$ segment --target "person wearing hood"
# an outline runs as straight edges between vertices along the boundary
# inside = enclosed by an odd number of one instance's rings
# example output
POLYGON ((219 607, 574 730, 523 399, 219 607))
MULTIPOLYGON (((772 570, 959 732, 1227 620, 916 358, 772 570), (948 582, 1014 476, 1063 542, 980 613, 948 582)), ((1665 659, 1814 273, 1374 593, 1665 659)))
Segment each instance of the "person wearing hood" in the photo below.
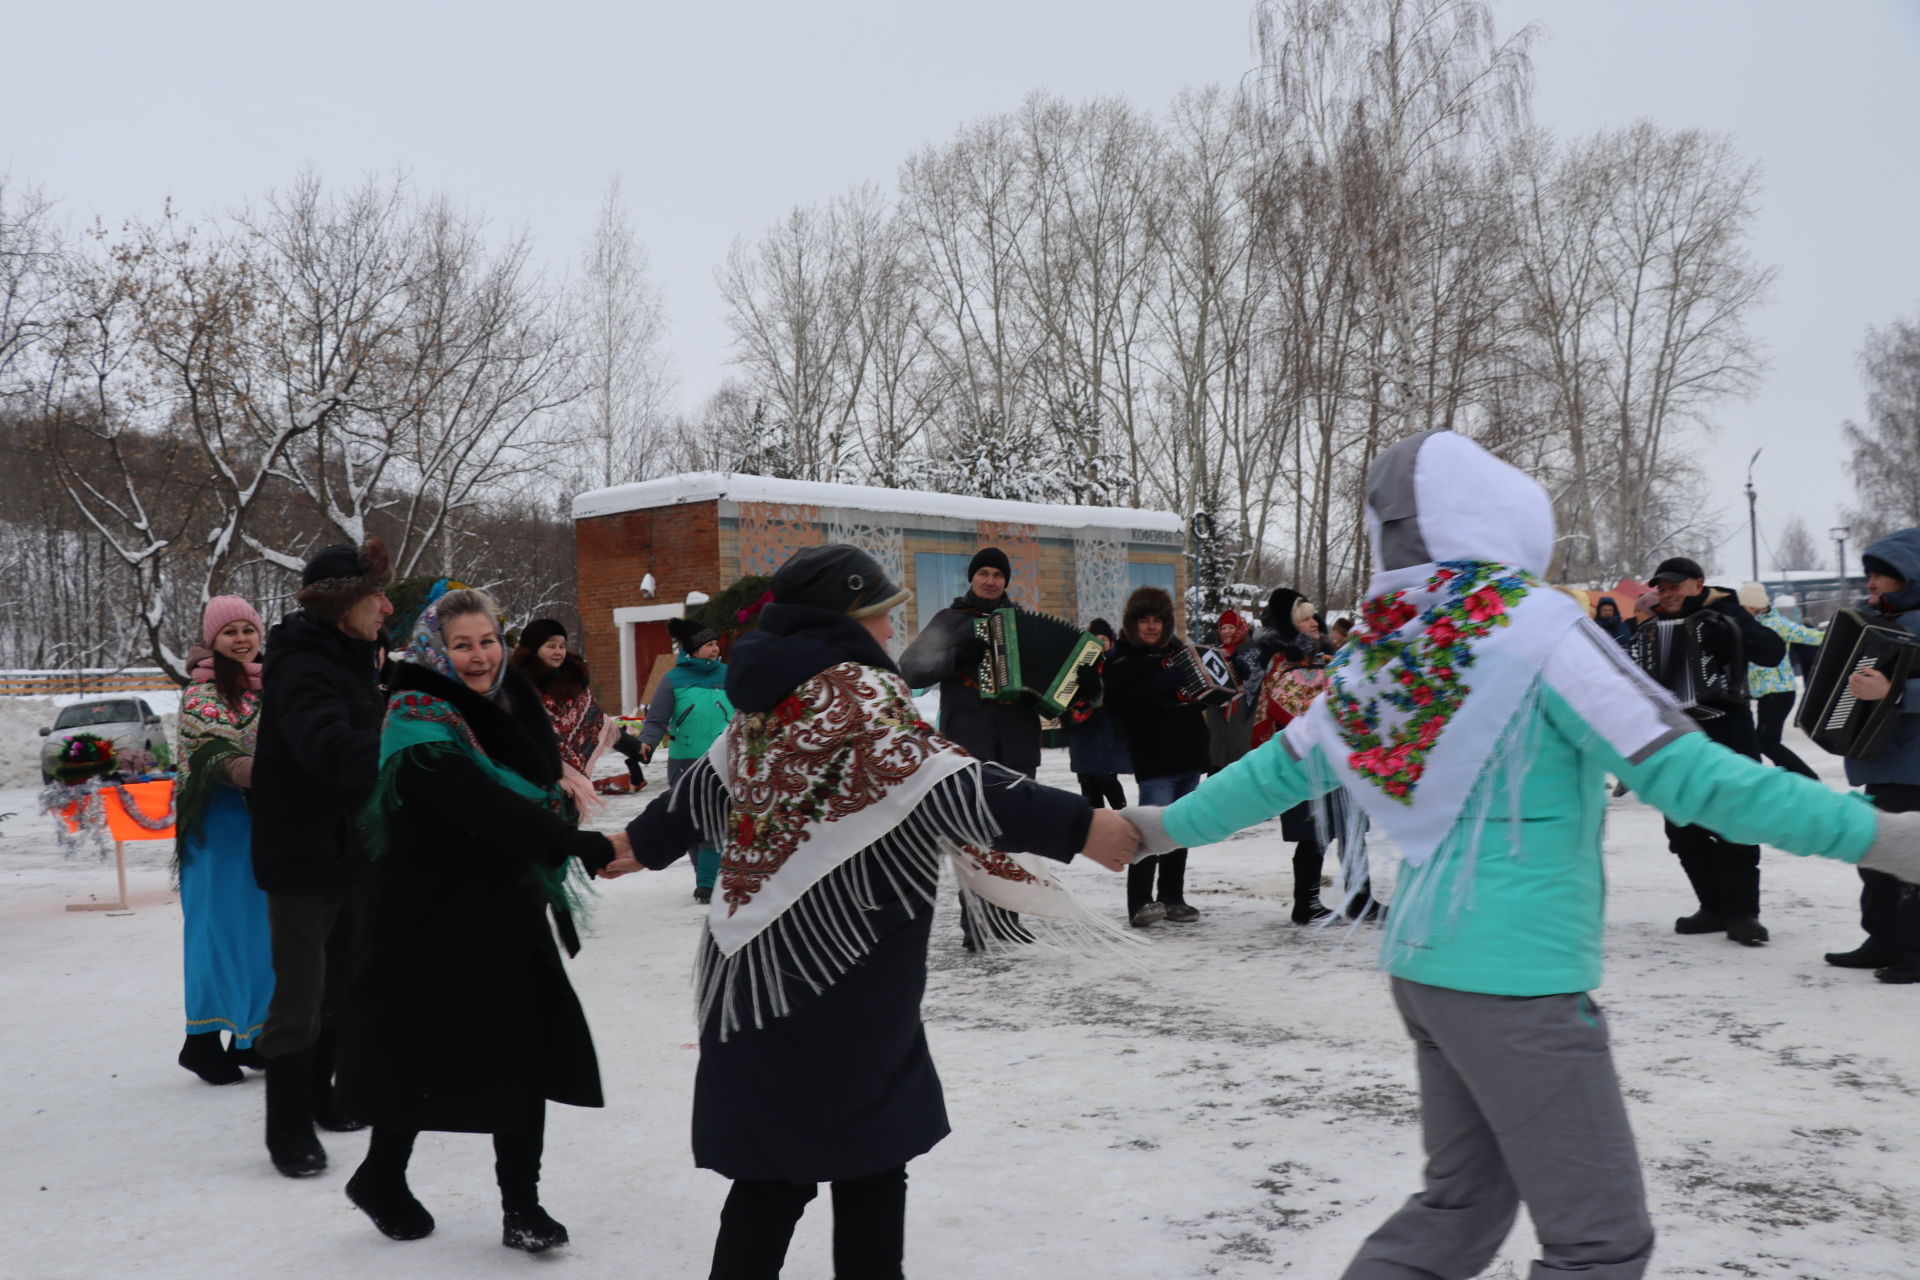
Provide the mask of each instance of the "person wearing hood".
POLYGON ((1524 1203, 1540 1244, 1533 1272, 1636 1280, 1647 1272, 1655 1235, 1603 1015, 1590 994, 1600 981, 1605 899, 1604 776, 1622 776, 1644 800, 1680 820, 1920 881, 1920 814, 1878 814, 1861 800, 1722 748, 1591 623, 1584 608, 1542 581, 1555 547, 1551 498, 1530 478, 1457 433, 1428 430, 1395 443, 1373 460, 1365 485, 1375 569, 1359 629, 1329 669, 1328 691, 1269 742, 1164 811, 1132 810, 1144 850, 1213 842, 1341 785, 1404 857, 1380 952, 1396 1003, 1416 1049, 1426 1184, 1362 1245, 1344 1280, 1477 1275, 1491 1264, 1524 1203))
POLYGON ((569 650, 567 629, 557 618, 538 618, 526 625, 511 654, 511 663, 534 687, 552 722, 564 766, 574 771, 580 783, 588 783, 597 759, 611 740, 612 725, 592 693, 590 672, 584 657, 569 650))
MULTIPOLYGON (((1784 641, 1741 607, 1732 589, 1706 585, 1699 563, 1683 556, 1663 560, 1649 579, 1657 596, 1653 622, 1639 627, 1631 653, 1642 668, 1677 697, 1712 740, 1757 761, 1761 754, 1745 678, 1749 664, 1773 666, 1788 658, 1784 641), (1685 645, 1661 646, 1657 623, 1679 621, 1686 629, 1685 645), (1720 689, 1712 689, 1697 677, 1698 664, 1721 675, 1720 689), (1688 648, 1698 655, 1699 664, 1683 658, 1688 648)), ((1675 920, 1675 932, 1684 935, 1723 933, 1728 939, 1749 946, 1765 945, 1771 935, 1760 919, 1760 850, 1757 843, 1737 841, 1706 825, 1666 819, 1668 846, 1680 862, 1697 899, 1697 911, 1675 920)))
MULTIPOLYGON (((1030 778, 1037 776, 1041 756, 1042 734, 1039 710, 1025 701, 1003 703, 982 697, 977 676, 988 645, 974 630, 975 621, 1001 608, 1018 608, 1011 596, 1012 566, 1007 554, 996 546, 979 549, 968 563, 968 591, 934 614, 899 658, 899 672, 915 690, 937 685, 940 691, 939 732, 978 759, 1006 766, 1030 778)), ((1024 941, 1020 924, 989 904, 980 908, 981 929, 975 929, 975 915, 964 911, 961 919, 964 943, 972 951, 981 931, 1001 940, 1024 941)))
POLYGON ((571 912, 578 885, 626 848, 600 833, 579 830, 552 724, 533 684, 506 659, 495 602, 484 591, 451 590, 421 612, 394 675, 379 747, 379 781, 363 820, 382 873, 371 896, 366 951, 341 1015, 339 1091, 347 1111, 373 1125, 366 1158, 346 1184, 347 1197, 390 1239, 413 1241, 432 1232, 435 1220, 408 1188, 407 1169, 420 1130, 492 1134, 506 1247, 537 1253, 568 1243, 568 1232, 541 1207, 538 1192, 547 1101, 599 1108, 602 1096, 592 1039, 555 943, 556 933, 570 956, 580 947, 571 912))
MULTIPOLYGON (((676 662, 659 682, 650 699, 639 739, 642 761, 649 762, 663 739, 669 743, 667 784, 670 791, 680 775, 700 760, 732 719, 734 710, 725 690, 727 667, 720 657, 720 638, 711 628, 690 619, 674 618, 666 623, 679 652, 676 662)), ((692 858, 696 882, 692 897, 700 904, 710 903, 719 868, 719 849, 707 843, 699 847, 692 858)))
MULTIPOLYGON (((1861 922, 1868 939, 1852 951, 1825 954, 1826 962, 1841 968, 1872 969, 1877 980, 1892 984, 1920 983, 1920 891, 1884 873, 1861 867, 1861 922)), ((1883 673, 1872 671, 1853 674, 1849 684, 1856 697, 1869 702, 1898 697, 1901 706, 1886 745, 1869 760, 1845 760, 1847 782, 1862 787, 1876 808, 1892 814, 1920 810, 1920 679, 1910 680, 1895 690, 1883 673)), ((1863 556, 1869 594, 1862 611, 1877 622, 1920 636, 1920 527, 1890 534, 1869 546, 1863 556)))
MULTIPOLYGON (((1273 590, 1262 612, 1262 630, 1253 655, 1258 665, 1250 663, 1243 673, 1257 708, 1253 744, 1260 745, 1307 710, 1324 689, 1336 646, 1323 634, 1317 606, 1297 591, 1284 587, 1273 590)), ((1294 896, 1291 918, 1295 924, 1311 924, 1335 914, 1320 898, 1326 842, 1338 839, 1342 871, 1338 897, 1344 913, 1356 918, 1377 918, 1380 908, 1372 897, 1361 837, 1341 791, 1334 791, 1318 808, 1306 801, 1281 814, 1282 837, 1296 845, 1292 861, 1294 896)))
POLYGON ((1623 616, 1615 599, 1610 596, 1601 596, 1595 604, 1593 619, 1597 628, 1625 648, 1630 644, 1634 630, 1634 623, 1623 616))
MULTIPOLYGON (((1217 772, 1240 758, 1251 748, 1258 701, 1245 690, 1243 677, 1243 693, 1222 706, 1207 708, 1204 715, 1209 731, 1210 752, 1208 772, 1217 772)), ((1238 673, 1237 654, 1250 643, 1251 629, 1238 612, 1226 609, 1216 622, 1219 649, 1238 673)))
POLYGON ((277 624, 268 635, 250 798, 252 863, 256 883, 268 896, 275 988, 257 1048, 267 1063, 266 1144, 275 1169, 289 1177, 313 1176, 326 1168, 326 1156, 314 1128, 349 1131, 365 1127, 337 1111, 331 1096, 338 1006, 356 967, 364 934, 366 898, 373 870, 357 820, 375 786, 384 703, 377 646, 383 623, 394 611, 385 591, 392 574, 389 554, 378 537, 358 545, 329 545, 305 565, 295 599, 301 608, 277 624))
POLYGON ((1747 582, 1738 589, 1737 596, 1740 606, 1789 646, 1788 656, 1775 666, 1750 664, 1747 677, 1748 689, 1754 705, 1757 744, 1762 755, 1779 766, 1808 777, 1816 777, 1815 771, 1783 742, 1783 733, 1798 693, 1790 647, 1797 644, 1819 645, 1825 637, 1820 631, 1787 618, 1775 609, 1763 583, 1747 582))
POLYGON ((1115 871, 1130 859, 1137 837, 1124 817, 965 752, 918 718, 909 686, 886 651, 891 610, 911 599, 870 555, 852 546, 827 544, 798 550, 772 577, 773 601, 733 647, 726 688, 739 713, 711 750, 627 827, 634 856, 610 867, 611 874, 665 866, 704 841, 723 847, 720 891, 707 918, 698 969, 700 1044, 691 1127, 695 1162, 734 1180, 721 1217, 710 1275, 716 1280, 762 1280, 779 1275, 795 1224, 822 1181, 832 1184, 834 1273, 849 1280, 901 1276, 907 1163, 947 1135, 947 1110, 919 1015, 941 863, 951 865, 964 891, 1021 911, 1034 928, 1102 932, 1044 867, 1082 852, 1115 871))
MULTIPOLYGON (((1119 728, 1132 762, 1140 805, 1163 806, 1194 789, 1209 764, 1209 738, 1202 705, 1185 698, 1174 659, 1183 644, 1176 633, 1172 597, 1160 587, 1143 586, 1134 590, 1126 604, 1121 635, 1109 656, 1104 681, 1106 706, 1119 728)), ((1189 851, 1180 847, 1134 863, 1128 871, 1127 918, 1131 926, 1143 928, 1163 920, 1181 924, 1197 922, 1202 914, 1185 900, 1184 883, 1189 851)))
POLYGON ((246 795, 251 780, 259 715, 263 623, 252 605, 236 595, 215 597, 203 608, 199 648, 191 654, 191 681, 180 699, 178 769, 174 784, 176 831, 175 861, 182 915, 186 1039, 177 1062, 212 1085, 240 1082, 243 1065, 265 1068, 251 1043, 263 1029, 273 990, 272 950, 266 896, 254 881, 251 860, 251 824, 246 795), (222 1031, 231 1035, 231 1048, 222 1049, 222 1031))

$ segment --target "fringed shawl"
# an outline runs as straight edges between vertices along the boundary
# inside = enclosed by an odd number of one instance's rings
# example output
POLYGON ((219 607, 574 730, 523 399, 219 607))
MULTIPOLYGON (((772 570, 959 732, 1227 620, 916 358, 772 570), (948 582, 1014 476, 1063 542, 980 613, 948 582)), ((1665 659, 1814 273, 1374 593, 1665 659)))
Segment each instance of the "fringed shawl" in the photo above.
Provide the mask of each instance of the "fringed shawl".
POLYGON ((911 915, 935 902, 941 860, 952 865, 964 896, 1020 913, 1037 938, 1080 943, 1114 941, 1117 935, 1073 899, 1037 857, 993 850, 999 832, 986 801, 981 763, 943 738, 918 716, 903 678, 892 672, 847 661, 818 673, 769 710, 741 713, 699 764, 682 775, 670 803, 691 808, 697 828, 722 850, 721 870, 696 975, 701 1026, 718 1011, 719 1036, 787 1014, 796 982, 817 995, 867 956, 879 939, 873 916, 883 900, 898 900, 911 915))
POLYGON ((182 695, 179 728, 180 740, 175 781, 176 834, 175 867, 186 861, 188 839, 198 834, 215 789, 221 782, 221 766, 228 760, 253 756, 255 752, 259 718, 260 696, 256 686, 246 692, 236 707, 228 703, 211 683, 199 682, 189 685, 182 695))

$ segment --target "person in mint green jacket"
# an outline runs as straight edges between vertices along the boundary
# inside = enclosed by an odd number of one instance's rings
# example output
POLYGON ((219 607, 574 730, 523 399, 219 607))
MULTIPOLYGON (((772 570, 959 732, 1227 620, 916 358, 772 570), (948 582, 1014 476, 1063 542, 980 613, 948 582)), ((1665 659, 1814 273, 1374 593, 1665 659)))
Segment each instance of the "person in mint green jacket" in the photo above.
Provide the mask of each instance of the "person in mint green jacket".
MULTIPOLYGON (((727 665, 721 660, 719 638, 713 630, 691 619, 668 619, 668 630, 681 653, 654 690, 639 736, 641 759, 649 763, 661 740, 669 741, 667 784, 670 791, 680 775, 699 761, 730 723, 735 711, 725 691, 727 665)), ((692 858, 696 879, 693 897, 697 903, 709 903, 718 877, 720 854, 717 846, 701 845, 692 858)))
POLYGON ((1340 787, 1404 858, 1381 943, 1395 1001, 1415 1044, 1426 1152, 1425 1186, 1363 1244, 1344 1280, 1435 1280, 1476 1275, 1492 1261, 1524 1202, 1540 1239, 1535 1277, 1574 1271, 1590 1280, 1632 1280, 1645 1274, 1654 1243, 1639 1164, 1601 1013, 1589 994, 1600 982, 1605 888, 1601 853, 1608 773, 1676 821, 1920 880, 1920 815, 1879 814, 1860 799, 1749 760, 1714 743, 1587 618, 1583 606, 1541 582, 1555 544, 1551 502, 1537 483, 1461 436, 1439 430, 1412 436, 1381 453, 1367 475, 1367 505, 1377 567, 1362 622, 1331 668, 1328 692, 1282 733, 1163 810, 1128 809, 1143 835, 1142 852, 1211 843, 1340 787))
POLYGON ((1816 777, 1814 770, 1782 742, 1784 730, 1798 693, 1790 647, 1795 644, 1821 645, 1826 637, 1823 632, 1785 617, 1775 609, 1763 583, 1749 582, 1739 587, 1738 602, 1762 625, 1778 634, 1789 647, 1788 656, 1775 666, 1749 665, 1748 689, 1754 705, 1757 737, 1761 753, 1775 764, 1808 777, 1816 777))

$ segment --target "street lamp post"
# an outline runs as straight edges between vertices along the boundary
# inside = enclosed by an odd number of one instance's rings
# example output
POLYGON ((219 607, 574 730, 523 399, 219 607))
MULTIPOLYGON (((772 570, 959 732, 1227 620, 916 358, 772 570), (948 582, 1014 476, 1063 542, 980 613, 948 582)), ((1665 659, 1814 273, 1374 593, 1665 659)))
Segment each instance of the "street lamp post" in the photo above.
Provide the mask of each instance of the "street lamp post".
POLYGON ((1763 450, 1757 449, 1750 460, 1747 476, 1746 494, 1749 506, 1750 556, 1750 581, 1760 581, 1758 567, 1757 530, 1756 505, 1757 497, 1753 481, 1753 468, 1763 450))
POLYGON ((1850 526, 1837 526, 1830 529, 1830 535, 1836 542, 1838 558, 1837 566, 1838 572, 1837 608, 1845 606, 1847 576, 1846 543, 1850 535, 1850 526))

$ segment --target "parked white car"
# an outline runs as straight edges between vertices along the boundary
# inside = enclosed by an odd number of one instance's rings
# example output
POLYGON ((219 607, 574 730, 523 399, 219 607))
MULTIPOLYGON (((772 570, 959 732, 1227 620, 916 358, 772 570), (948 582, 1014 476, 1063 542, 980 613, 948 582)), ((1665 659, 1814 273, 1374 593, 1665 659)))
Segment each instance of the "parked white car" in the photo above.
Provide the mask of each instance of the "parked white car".
POLYGON ((52 771, 66 742, 73 734, 85 732, 113 740, 117 752, 143 748, 164 766, 169 760, 168 746, 160 717, 143 698, 118 696, 75 703, 62 708, 52 726, 39 731, 46 740, 41 751, 41 775, 43 784, 53 781, 52 771))

